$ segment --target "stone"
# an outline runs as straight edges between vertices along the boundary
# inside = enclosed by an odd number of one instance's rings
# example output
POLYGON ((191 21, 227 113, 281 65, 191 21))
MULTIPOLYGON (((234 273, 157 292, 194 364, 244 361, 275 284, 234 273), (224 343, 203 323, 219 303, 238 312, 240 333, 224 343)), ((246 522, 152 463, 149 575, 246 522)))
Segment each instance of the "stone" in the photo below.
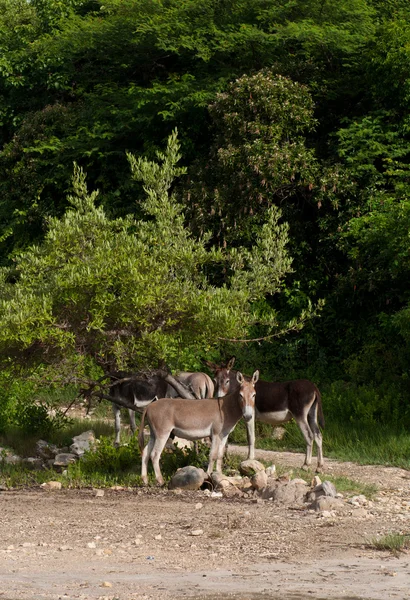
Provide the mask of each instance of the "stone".
POLYGON ((5 456, 3 460, 4 460, 5 464, 12 465, 22 464, 23 460, 20 456, 11 454, 6 456, 5 456))
POLYGON ((233 498, 237 497, 240 498, 244 496, 244 493, 237 487, 233 485, 228 485, 230 486, 222 488, 222 493, 223 497, 228 498, 233 498))
POLYGON ((53 465, 54 468, 62 468, 67 467, 70 463, 74 463, 77 459, 79 457, 72 453, 61 453, 57 454, 54 460, 53 465))
POLYGON ((23 459, 23 463, 28 469, 36 471, 42 470, 43 466, 43 461, 41 458, 35 457, 31 457, 23 459))
POLYGON ((173 445, 178 447, 180 449, 189 449, 193 447, 193 442, 179 437, 174 437, 173 441, 173 445))
POLYGON ((73 443, 70 447, 70 452, 75 455, 79 457, 83 456, 84 452, 91 450, 92 446, 95 445, 96 441, 94 433, 91 429, 73 438, 73 443))
POLYGON ((239 469, 241 474, 244 475, 251 477, 253 475, 257 472, 261 471, 265 471, 265 468, 263 464, 256 460, 252 459, 248 459, 246 460, 241 462, 240 465, 239 469))
POLYGON ((273 430, 272 434, 272 438, 275 440, 282 440, 284 437, 286 433, 286 429, 282 427, 274 427, 273 430))
POLYGON ((175 489, 177 488, 187 490, 198 490, 203 484, 207 476, 204 470, 193 466, 186 466, 178 470, 171 479, 169 485, 169 489, 175 489))
POLYGON ((275 477, 276 475, 276 466, 272 464, 266 468, 266 473, 268 477, 275 477))
POLYGON ((95 491, 95 497, 103 497, 105 493, 104 490, 100 489, 99 489, 95 491))
POLYGON ((344 510, 344 503, 340 499, 328 496, 320 496, 311 503, 310 508, 317 512, 328 511, 340 511, 344 510))
POLYGON ((201 529, 195 529, 197 530, 192 530, 189 535, 194 536, 199 536, 203 534, 203 530, 201 529))
POLYGON ((94 542, 89 542, 88 544, 87 542, 87 547, 91 549, 95 549, 96 547, 96 543, 94 542))
POLYGON ((267 486, 268 478, 266 471, 259 471, 253 475, 250 480, 253 488, 258 491, 262 490, 267 486))
POLYGON ((319 476, 315 475, 317 476, 314 476, 311 483, 311 487, 313 487, 313 488, 318 486, 321 485, 322 482, 319 476))
POLYGON ((38 440, 36 444, 36 449, 37 455, 45 460, 54 459, 59 452, 58 447, 53 444, 51 444, 44 440, 38 440))
POLYGON ((314 489, 310 491, 307 495, 306 499, 308 502, 312 502, 322 496, 330 497, 335 498, 337 497, 337 492, 334 484, 329 481, 324 481, 324 482, 314 487, 314 489))
POLYGON ((40 485, 41 488, 48 490, 59 490, 63 487, 62 486, 61 482, 55 481, 48 481, 50 482, 46 482, 40 485))
POLYGON ((195 508, 197 510, 199 510, 203 508, 203 504, 201 503, 196 503, 195 508))
POLYGON ((107 581, 104 581, 101 585, 101 587, 107 588, 111 588, 112 587, 112 583, 107 581))
POLYGON ((278 481, 273 484, 269 484, 261 493, 261 497, 264 499, 268 499, 272 498, 272 501, 276 502, 282 505, 291 505, 295 504, 299 505, 304 503, 308 487, 306 482, 301 483, 296 480, 289 481, 278 481))
POLYGON ((213 472, 211 475, 211 479, 212 483, 216 489, 220 489, 228 487, 233 485, 239 487, 243 484, 243 477, 237 476, 231 477, 218 472, 213 472))

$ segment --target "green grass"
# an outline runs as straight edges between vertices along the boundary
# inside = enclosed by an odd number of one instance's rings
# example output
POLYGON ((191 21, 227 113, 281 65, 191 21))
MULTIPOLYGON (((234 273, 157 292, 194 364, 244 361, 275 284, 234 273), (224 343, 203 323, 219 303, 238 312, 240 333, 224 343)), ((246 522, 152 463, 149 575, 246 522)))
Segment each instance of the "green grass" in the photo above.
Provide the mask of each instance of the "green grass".
MULTIPOLYGON (((97 437, 106 436, 110 436, 114 437, 114 427, 112 423, 97 419, 71 419, 64 429, 53 431, 47 436, 47 441, 61 448, 68 447, 73 443, 72 438, 84 432, 92 429, 97 437)), ((11 448, 17 454, 22 457, 34 456, 36 453, 36 443, 40 438, 38 434, 30 436, 21 430, 15 427, 11 427, 7 431, 0 435, 0 447, 4 447, 11 448)))
POLYGON ((401 551, 408 550, 410 549, 410 534, 404 534, 393 532, 379 538, 375 538, 370 542, 369 546, 378 550, 385 550, 389 551, 396 555, 401 551))
MULTIPOLYGON (((323 449, 325 457, 362 464, 376 464, 410 469, 410 431, 400 431, 390 426, 376 425, 358 426, 350 422, 344 423, 332 422, 329 418, 323 433, 323 449)), ((256 444, 258 448, 277 451, 305 452, 306 448, 304 440, 296 423, 292 422, 284 425, 286 433, 282 440, 274 440, 272 436, 273 430, 272 426, 261 423, 256 423, 256 444)), ((230 443, 247 444, 246 430, 244 422, 240 422, 230 437, 230 443)))

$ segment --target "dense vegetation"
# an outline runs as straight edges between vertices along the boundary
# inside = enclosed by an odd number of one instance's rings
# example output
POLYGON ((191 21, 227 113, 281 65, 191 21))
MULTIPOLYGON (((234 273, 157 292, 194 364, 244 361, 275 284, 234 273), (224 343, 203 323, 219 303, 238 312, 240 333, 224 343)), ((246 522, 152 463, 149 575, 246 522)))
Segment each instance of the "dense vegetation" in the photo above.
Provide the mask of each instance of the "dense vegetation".
POLYGON ((60 386, 98 377, 111 368, 155 367, 165 362, 172 368, 200 368, 204 356, 217 361, 234 353, 243 371, 259 367, 265 378, 284 379, 301 376, 314 379, 324 390, 326 415, 336 422, 354 421, 370 428, 382 423, 396 433, 410 426, 409 380, 410 298, 410 10, 405 0, 149 0, 0 0, 0 282, 0 429, 15 419, 17 402, 43 381, 60 386))

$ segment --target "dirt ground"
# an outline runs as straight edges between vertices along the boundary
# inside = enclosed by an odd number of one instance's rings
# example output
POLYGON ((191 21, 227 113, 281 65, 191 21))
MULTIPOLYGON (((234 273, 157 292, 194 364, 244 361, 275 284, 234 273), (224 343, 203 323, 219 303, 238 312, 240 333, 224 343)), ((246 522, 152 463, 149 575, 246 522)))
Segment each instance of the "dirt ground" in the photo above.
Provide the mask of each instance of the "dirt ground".
MULTIPOLYGON (((377 600, 410 599, 410 553, 391 554, 374 550, 368 543, 377 536, 392 532, 410 533, 410 472, 397 469, 327 461, 327 472, 375 484, 380 487, 373 504, 365 510, 355 509, 341 516, 324 517, 311 511, 277 506, 273 502, 253 499, 236 499, 212 498, 201 492, 176 493, 164 490, 106 490, 103 497, 97 497, 95 490, 46 491, 41 489, 0 492, 0 600, 86 600, 199 599, 284 600, 358 598, 377 600)), ((260 451, 258 456, 290 467, 302 465, 303 455, 260 451)))

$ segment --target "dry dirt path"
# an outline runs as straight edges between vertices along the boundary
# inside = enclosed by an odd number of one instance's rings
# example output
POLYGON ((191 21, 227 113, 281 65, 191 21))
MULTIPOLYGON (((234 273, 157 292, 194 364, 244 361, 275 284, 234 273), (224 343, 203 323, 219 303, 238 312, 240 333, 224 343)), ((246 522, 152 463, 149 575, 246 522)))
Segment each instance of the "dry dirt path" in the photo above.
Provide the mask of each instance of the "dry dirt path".
MULTIPOLYGON (((304 510, 281 507, 268 501, 238 500, 206 497, 203 492, 177 493, 161 490, 105 491, 104 497, 96 497, 93 490, 45 491, 41 489, 0 492, 0 600, 141 600, 189 598, 263 600, 364 598, 369 600, 410 599, 410 553, 402 553, 398 557, 371 549, 367 544, 373 537, 392 531, 410 533, 410 484, 409 471, 328 461, 327 466, 330 472, 378 485, 380 489, 372 507, 366 510, 329 518, 304 510)), ((296 454, 263 452, 263 458, 291 467, 300 466, 304 457, 296 454)))

